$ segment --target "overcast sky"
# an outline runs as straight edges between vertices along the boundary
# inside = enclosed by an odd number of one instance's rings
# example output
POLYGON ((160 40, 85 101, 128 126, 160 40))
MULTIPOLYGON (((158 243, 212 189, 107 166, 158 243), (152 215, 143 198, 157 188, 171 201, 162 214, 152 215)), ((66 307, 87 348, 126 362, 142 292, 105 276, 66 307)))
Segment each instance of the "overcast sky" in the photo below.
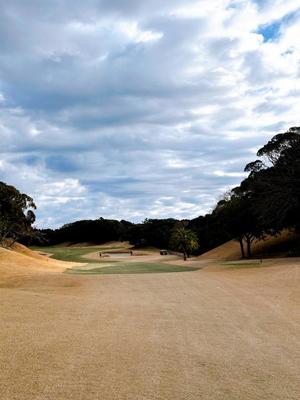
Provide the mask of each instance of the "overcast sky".
POLYGON ((38 227, 54 227, 79 219, 105 217, 138 221, 148 218, 193 218, 210 210, 223 192, 242 181, 244 164, 255 159, 256 150, 276 133, 300 124, 300 0, 84 0, 0 0, 0 180, 15 186, 33 197, 37 205, 38 227))

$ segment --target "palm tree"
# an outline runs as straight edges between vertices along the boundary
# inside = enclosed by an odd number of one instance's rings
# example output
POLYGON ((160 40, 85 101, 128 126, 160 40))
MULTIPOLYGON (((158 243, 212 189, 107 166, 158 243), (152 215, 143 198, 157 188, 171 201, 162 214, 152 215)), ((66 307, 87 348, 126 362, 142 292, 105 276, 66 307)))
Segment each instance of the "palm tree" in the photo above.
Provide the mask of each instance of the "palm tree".
POLYGON ((175 228, 172 234, 170 241, 171 247, 183 253, 183 257, 185 261, 189 256, 193 250, 196 250, 199 246, 197 237, 195 233, 191 230, 187 228, 187 221, 181 221, 175 228))

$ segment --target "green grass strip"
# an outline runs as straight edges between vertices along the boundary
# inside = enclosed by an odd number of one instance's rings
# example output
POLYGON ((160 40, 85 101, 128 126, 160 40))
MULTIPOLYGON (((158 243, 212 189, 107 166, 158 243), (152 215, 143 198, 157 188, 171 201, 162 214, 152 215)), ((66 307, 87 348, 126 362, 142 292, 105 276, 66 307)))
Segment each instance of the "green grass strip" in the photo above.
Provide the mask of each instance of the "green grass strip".
POLYGON ((90 269, 80 269, 74 268, 68 269, 64 272, 68 274, 91 275, 95 275, 118 274, 134 274, 157 273, 166 273, 179 272, 194 271, 198 268, 188 267, 184 267, 176 265, 167 264, 161 263, 144 263, 140 262, 136 263, 135 262, 127 263, 120 262, 115 266, 101 267, 90 269))
POLYGON ((262 263, 259 261, 255 262, 231 262, 221 263, 222 266, 227 266, 229 267, 238 269, 239 268, 257 268, 267 265, 264 263, 262 263))
MULTIPOLYGON (((84 248, 78 247, 54 247, 48 247, 31 247, 32 250, 38 251, 42 253, 50 253, 52 258, 62 261, 77 262, 82 263, 88 261, 89 263, 98 264, 102 262, 102 261, 99 255, 99 260, 93 260, 85 257, 85 255, 95 252, 103 253, 112 249, 116 250, 120 248, 109 248, 94 246, 84 248)), ((108 261, 111 262, 115 262, 115 263, 119 262, 118 260, 108 261)), ((103 258, 103 262, 107 262, 107 258, 103 258)))

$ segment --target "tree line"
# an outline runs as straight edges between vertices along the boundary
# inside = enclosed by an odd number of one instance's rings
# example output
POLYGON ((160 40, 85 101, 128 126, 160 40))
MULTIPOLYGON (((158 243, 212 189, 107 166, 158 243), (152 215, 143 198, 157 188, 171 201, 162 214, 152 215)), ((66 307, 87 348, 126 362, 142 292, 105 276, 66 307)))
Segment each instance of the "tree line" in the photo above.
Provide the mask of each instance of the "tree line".
POLYGON ((180 221, 172 218, 164 219, 147 219, 141 223, 134 223, 124 220, 119 221, 110 219, 82 220, 67 224, 58 229, 36 229, 32 226, 35 220, 34 210, 35 206, 32 198, 20 192, 15 188, 0 181, 0 244, 5 245, 16 240, 37 245, 54 245, 65 242, 70 243, 77 243, 86 242, 98 244, 110 241, 128 241, 137 247, 148 246, 177 250, 183 253, 185 258, 192 254, 201 254, 233 238, 239 242, 242 257, 252 257, 252 245, 255 240, 263 239, 268 235, 275 235, 285 228, 293 229, 300 232, 300 127, 293 127, 286 132, 277 134, 256 153, 258 158, 244 167, 248 175, 238 186, 225 193, 210 213, 191 220, 180 221))
POLYGON ((240 243, 242 257, 251 257, 252 253, 251 249, 253 241, 260 239, 264 239, 266 235, 275 235, 285 228, 293 229, 299 233, 300 227, 300 127, 293 127, 286 132, 275 135, 272 139, 257 152, 258 159, 246 165, 245 170, 249 174, 238 187, 225 194, 214 209, 212 214, 225 228, 228 233, 240 243))

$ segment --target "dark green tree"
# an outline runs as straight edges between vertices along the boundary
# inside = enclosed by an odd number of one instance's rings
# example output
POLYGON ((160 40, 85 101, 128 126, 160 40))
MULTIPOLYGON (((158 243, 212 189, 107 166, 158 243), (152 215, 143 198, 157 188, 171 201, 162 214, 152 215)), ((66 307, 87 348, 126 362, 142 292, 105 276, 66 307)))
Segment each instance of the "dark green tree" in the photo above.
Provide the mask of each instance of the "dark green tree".
POLYGON ((245 169, 249 174, 248 178, 241 183, 242 190, 251 194, 253 206, 260 218, 261 223, 267 228, 271 229, 275 232, 285 228, 293 228, 300 229, 300 127, 294 127, 283 133, 276 135, 264 146, 259 150, 257 154, 261 159, 248 164, 245 169))
POLYGON ((8 247, 21 238, 27 238, 33 235, 32 225, 35 220, 35 215, 33 211, 36 207, 32 198, 27 195, 20 192, 14 187, 1 182, 0 183, 0 245, 3 246, 8 247))
POLYGON ((237 187, 225 195, 223 200, 219 201, 213 212, 223 226, 230 234, 234 238, 239 242, 241 251, 242 258, 252 256, 252 244, 255 240, 264 238, 264 229, 260 223, 259 219, 252 206, 252 200, 249 193, 242 191, 240 187, 237 187), (247 247, 245 252, 244 243, 247 247))

